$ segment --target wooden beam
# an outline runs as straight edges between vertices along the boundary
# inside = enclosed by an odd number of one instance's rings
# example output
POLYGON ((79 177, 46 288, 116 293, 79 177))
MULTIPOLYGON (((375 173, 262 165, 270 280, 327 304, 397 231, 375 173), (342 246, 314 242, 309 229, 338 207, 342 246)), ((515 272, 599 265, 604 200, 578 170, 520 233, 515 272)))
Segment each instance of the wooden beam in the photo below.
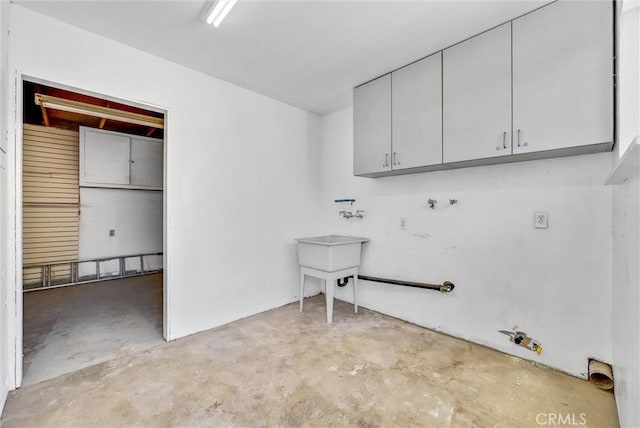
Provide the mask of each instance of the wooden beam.
POLYGON ((66 99, 35 93, 35 103, 43 107, 98 117, 106 119, 146 126, 160 129, 164 129, 164 119, 162 118, 125 111, 66 99))
POLYGON ((146 136, 149 137, 155 132, 156 128, 149 128, 147 132, 146 131, 146 136))
MULTIPOLYGON (((101 118, 101 119, 99 123, 99 129, 103 129, 106 122, 106 118, 105 117, 101 118)), ((105 106, 108 107, 110 107, 110 103, 108 101, 105 106)))
POLYGON ((40 105, 44 123, 47 128, 48 126, 49 128, 50 124, 48 116, 46 109, 43 105, 40 105))
MULTIPOLYGON (((45 125, 45 126, 49 127, 50 125, 48 115, 45 107, 41 106, 41 112, 43 117, 43 121, 45 125)), ((41 88, 39 84, 36 84, 34 88, 35 88, 36 93, 37 93, 41 92, 41 88)))

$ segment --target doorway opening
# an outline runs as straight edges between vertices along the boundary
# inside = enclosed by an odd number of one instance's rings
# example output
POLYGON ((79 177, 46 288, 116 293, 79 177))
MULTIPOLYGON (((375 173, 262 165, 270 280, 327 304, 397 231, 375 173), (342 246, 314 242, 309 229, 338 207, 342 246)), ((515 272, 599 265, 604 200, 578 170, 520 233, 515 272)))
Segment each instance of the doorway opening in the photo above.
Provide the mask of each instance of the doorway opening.
POLYGON ((163 289, 164 177, 164 113, 117 101, 25 79, 22 83, 22 199, 23 385, 33 384, 73 371, 109 360, 126 352, 134 352, 163 343, 164 293, 163 289))

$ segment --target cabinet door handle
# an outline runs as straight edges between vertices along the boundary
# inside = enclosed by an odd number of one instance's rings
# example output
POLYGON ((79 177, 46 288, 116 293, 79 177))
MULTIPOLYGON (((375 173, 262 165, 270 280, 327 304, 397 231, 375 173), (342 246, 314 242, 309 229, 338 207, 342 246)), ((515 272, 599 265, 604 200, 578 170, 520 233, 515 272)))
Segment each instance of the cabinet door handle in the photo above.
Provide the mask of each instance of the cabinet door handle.
POLYGON ((389 165, 389 153, 385 153, 385 163, 384 161, 383 167, 388 167, 389 165))
POLYGON ((503 148, 505 149, 507 148, 506 144, 506 140, 507 132, 505 132, 507 131, 503 132, 503 148))
POLYGON ((519 128, 517 131, 517 146, 520 147, 521 147, 520 140, 521 131, 519 128))
POLYGON ((397 152, 393 152, 393 158, 392 156, 393 161, 393 165, 400 165, 400 163, 401 162, 397 161, 397 152))

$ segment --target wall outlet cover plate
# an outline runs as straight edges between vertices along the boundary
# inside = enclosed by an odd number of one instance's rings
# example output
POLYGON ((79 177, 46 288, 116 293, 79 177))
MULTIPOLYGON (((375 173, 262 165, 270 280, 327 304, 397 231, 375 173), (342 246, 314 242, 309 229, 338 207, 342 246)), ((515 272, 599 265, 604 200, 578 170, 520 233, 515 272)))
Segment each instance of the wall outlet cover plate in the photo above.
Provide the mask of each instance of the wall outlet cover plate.
POLYGON ((537 229, 544 229, 548 228, 548 213, 546 212, 536 212, 534 216, 534 227, 537 229))
POLYGON ((400 221, 400 230, 407 230, 407 219, 405 218, 401 218, 400 221))

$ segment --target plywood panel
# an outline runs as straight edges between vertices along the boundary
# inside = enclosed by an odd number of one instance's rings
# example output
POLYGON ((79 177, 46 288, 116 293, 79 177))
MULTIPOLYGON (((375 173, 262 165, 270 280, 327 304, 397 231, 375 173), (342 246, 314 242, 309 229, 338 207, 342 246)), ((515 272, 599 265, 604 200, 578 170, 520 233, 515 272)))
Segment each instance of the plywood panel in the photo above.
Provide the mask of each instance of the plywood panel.
POLYGON ((67 140, 57 139, 51 139, 41 138, 38 136, 27 134, 23 134, 23 138, 30 138, 37 139, 37 143, 35 144, 29 141, 24 142, 26 148, 47 147, 59 151, 72 153, 75 152, 75 146, 67 140))
MULTIPOLYGON (((72 198, 58 197, 57 199, 50 194, 45 196, 53 203, 62 204, 75 204, 76 200, 72 198)), ((43 199, 40 195, 36 194, 25 193, 24 198, 25 203, 41 204, 43 199)))
POLYGON ((38 125, 26 124, 24 126, 24 132, 39 133, 43 134, 47 136, 63 136, 69 139, 77 138, 78 134, 77 131, 51 127, 46 127, 38 125))
POLYGON ((23 173, 29 173, 24 176, 40 177, 40 179, 58 178, 59 179, 72 180, 78 183, 78 175, 72 175, 61 173, 56 173, 52 172, 47 168, 29 168, 23 170, 23 173))
MULTIPOLYGON (((23 137, 23 257, 25 266, 78 260, 79 201, 78 175, 79 141, 78 132, 34 125, 25 125, 23 137)), ((42 282, 42 270, 38 268, 24 268, 24 284, 38 284, 42 282)), ((69 266, 52 267, 52 282, 68 278, 70 274, 69 266)))
POLYGON ((72 184, 77 186, 78 182, 74 177, 67 177, 61 176, 55 177, 46 177, 40 174, 33 174, 23 177, 23 181, 26 182, 54 183, 59 183, 67 185, 72 184))
POLYGON ((77 183, 70 182, 66 183, 54 182, 45 180, 37 181, 29 181, 25 180, 28 186, 39 186, 40 190, 57 189, 64 189, 67 191, 74 191, 74 188, 77 188, 77 183))
POLYGON ((34 210, 24 211, 23 217, 28 218, 34 221, 39 221, 36 219, 47 219, 52 216, 65 217, 77 219, 77 215, 76 210, 70 210, 63 208, 53 208, 55 209, 34 210))
POLYGON ((28 152, 24 154, 30 158, 22 162, 26 172, 34 172, 42 175, 46 173, 50 175, 55 174, 68 174, 68 168, 79 161, 76 159, 64 159, 48 158, 36 155, 38 153, 30 153, 28 152))
MULTIPOLYGON (((28 158, 23 161, 24 168, 31 166, 41 168, 45 168, 49 167, 53 170, 67 170, 73 167, 74 164, 77 164, 77 160, 73 160, 69 159, 68 160, 62 159, 47 158, 39 156, 35 160, 36 156, 32 155, 28 158)), ((24 154, 29 156, 29 153, 24 154)))
POLYGON ((57 148, 53 145, 47 146, 36 146, 26 145, 24 147, 24 151, 29 153, 31 152, 35 152, 35 155, 40 157, 47 158, 58 158, 65 159, 69 160, 78 159, 78 155, 76 152, 69 150, 57 148))
POLYGON ((68 153, 56 153, 52 151, 46 150, 32 150, 26 147, 22 153, 28 158, 32 158, 36 157, 41 158, 40 160, 48 159, 57 160, 58 163, 73 163, 78 161, 78 157, 68 153))

